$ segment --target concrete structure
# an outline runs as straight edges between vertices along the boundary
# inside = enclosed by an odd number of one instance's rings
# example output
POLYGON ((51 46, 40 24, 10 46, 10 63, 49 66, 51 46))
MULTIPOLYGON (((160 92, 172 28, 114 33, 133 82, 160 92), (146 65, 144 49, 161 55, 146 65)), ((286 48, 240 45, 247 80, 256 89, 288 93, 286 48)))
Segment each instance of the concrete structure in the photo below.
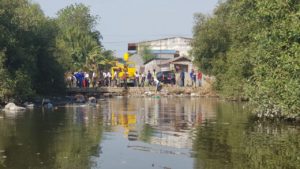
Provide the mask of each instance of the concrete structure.
MULTIPOLYGON (((149 67, 149 65, 153 65, 148 68, 147 69, 147 70, 151 69, 152 70, 156 68, 157 69, 159 69, 160 68, 156 65, 154 64, 160 64, 162 60, 163 61, 170 60, 174 59, 174 57, 178 57, 178 51, 172 50, 168 50, 158 51, 154 50, 150 52, 157 57, 154 59, 145 63, 149 67)), ((132 62, 134 62, 136 65, 136 70, 139 72, 145 72, 145 67, 144 62, 141 55, 139 54, 133 54, 133 55, 129 57, 129 61, 132 62)))
POLYGON ((174 72, 180 72, 178 71, 184 70, 186 72, 190 72, 193 68, 194 70, 193 65, 191 59, 188 59, 190 58, 184 56, 180 56, 169 60, 162 61, 158 66, 165 71, 172 70, 176 71, 174 72))
MULTIPOLYGON (((134 54, 130 60, 137 64, 137 69, 141 72, 147 73, 148 71, 153 72, 154 68, 157 72, 164 71, 173 71, 178 73, 182 70, 187 73, 186 77, 188 77, 188 73, 194 68, 192 63, 192 59, 189 56, 189 52, 191 49, 191 43, 192 39, 183 37, 171 37, 167 38, 149 41, 144 41, 136 43, 128 43, 128 53, 134 54), (144 63, 144 65, 140 65, 142 57, 141 57, 143 50, 146 46, 150 51, 156 58, 144 63), (139 56, 141 58, 136 58, 139 56)), ((190 78, 186 78, 187 80, 190 78)))
POLYGON ((181 37, 169 37, 171 38, 157 39, 159 40, 144 41, 136 43, 129 43, 128 46, 128 51, 131 53, 140 53, 142 49, 146 46, 147 48, 148 46, 150 50, 154 51, 158 51, 169 50, 178 51, 178 56, 189 56, 189 50, 191 50, 191 43, 192 39, 191 38, 181 37))
POLYGON ((159 58, 153 59, 145 63, 144 68, 145 66, 145 72, 148 72, 149 69, 151 73, 152 72, 154 68, 157 72, 162 71, 169 71, 174 70, 172 71, 178 72, 182 70, 182 69, 186 72, 191 72, 192 69, 194 69, 191 59, 188 58, 183 56, 182 56, 171 59, 165 59, 159 58))
POLYGON ((156 72, 162 71, 161 70, 161 69, 160 65, 168 60, 169 59, 165 59, 155 58, 157 59, 153 59, 145 63, 144 68, 145 66, 145 73, 147 73, 149 71, 152 73, 155 68, 156 72))
POLYGON ((189 73, 193 70, 191 69, 195 69, 192 63, 191 59, 188 58, 184 56, 180 56, 172 59, 158 59, 160 58, 153 59, 145 63, 144 68, 146 69, 144 69, 146 73, 149 71, 152 73, 155 68, 156 72, 165 71, 174 71, 176 78, 176 83, 179 85, 180 80, 179 75, 182 69, 185 73, 185 85, 191 85, 192 83, 191 79, 189 75, 189 73))

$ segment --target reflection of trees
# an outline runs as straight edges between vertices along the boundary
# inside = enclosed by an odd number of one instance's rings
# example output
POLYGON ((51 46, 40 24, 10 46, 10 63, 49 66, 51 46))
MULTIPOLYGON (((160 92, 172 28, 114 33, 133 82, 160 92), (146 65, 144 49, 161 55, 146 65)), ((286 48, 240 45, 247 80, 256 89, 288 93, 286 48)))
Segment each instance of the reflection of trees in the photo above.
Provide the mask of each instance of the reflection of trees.
POLYGON ((0 149, 4 149, 7 156, 7 158, 4 164, 9 168, 19 169, 28 168, 62 168, 66 169, 89 168, 93 164, 90 160, 91 156, 99 155, 100 146, 99 146, 102 134, 102 119, 97 110, 89 109, 84 110, 87 121, 82 122, 74 120, 76 117, 76 113, 71 107, 70 109, 52 112, 46 112, 43 114, 40 112, 30 113, 26 113, 25 117, 13 120, 6 120, 0 123, 0 149), (9 122, 15 122, 12 126, 9 122))
POLYGON ((152 135, 153 137, 154 129, 148 124, 144 124, 142 129, 141 132, 139 139, 142 141, 146 142, 150 142, 152 135))
POLYGON ((195 142, 194 140, 193 148, 196 153, 196 161, 195 168, 238 168, 236 169, 245 168, 257 169, 264 168, 270 169, 277 168, 300 168, 300 163, 299 159, 300 153, 299 151, 300 147, 299 139, 300 140, 299 132, 295 129, 288 129, 287 127, 277 126, 261 126, 256 124, 252 124, 248 126, 244 125, 249 122, 247 116, 240 106, 227 104, 219 104, 217 111, 216 122, 211 122, 209 121, 198 127, 195 142))
POLYGON ((284 168, 295 169, 300 168, 300 144, 299 140, 300 140, 299 130, 293 128, 289 128, 286 126, 271 126, 269 125, 263 126, 258 125, 252 128, 252 132, 247 133, 246 137, 242 140, 245 146, 242 150, 243 154, 247 155, 247 159, 245 164, 251 168, 264 168, 269 169, 280 168, 284 168))
POLYGON ((90 107, 86 107, 75 112, 72 110, 67 111, 68 115, 73 115, 73 119, 76 112, 75 118, 83 116, 84 121, 79 120, 72 121, 72 120, 68 120, 65 126, 69 126, 66 128, 64 128, 62 134, 57 137, 56 138, 54 145, 56 152, 55 168, 73 169, 74 168, 91 168, 92 162, 91 164, 90 157, 93 156, 98 156, 100 153, 100 148, 99 144, 101 139, 102 133, 102 122, 101 117, 98 113, 96 109, 90 107), (82 113, 84 115, 78 115, 78 113, 82 113))

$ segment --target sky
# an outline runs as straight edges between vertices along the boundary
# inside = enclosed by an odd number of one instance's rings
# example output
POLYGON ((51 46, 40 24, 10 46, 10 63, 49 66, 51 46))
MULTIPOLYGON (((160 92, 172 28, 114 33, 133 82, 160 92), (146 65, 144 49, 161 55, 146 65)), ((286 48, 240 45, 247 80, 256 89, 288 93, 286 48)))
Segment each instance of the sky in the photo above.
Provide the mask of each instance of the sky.
POLYGON ((218 0, 32 0, 32 2, 39 4, 46 15, 50 17, 56 17, 56 12, 71 4, 78 3, 82 3, 90 7, 92 14, 99 17, 98 23, 96 29, 99 30, 103 37, 102 43, 107 50, 113 50, 120 58, 127 50, 127 44, 147 40, 152 40, 177 36, 192 37, 192 30, 194 23, 194 14, 197 13, 211 14, 218 3, 218 0))

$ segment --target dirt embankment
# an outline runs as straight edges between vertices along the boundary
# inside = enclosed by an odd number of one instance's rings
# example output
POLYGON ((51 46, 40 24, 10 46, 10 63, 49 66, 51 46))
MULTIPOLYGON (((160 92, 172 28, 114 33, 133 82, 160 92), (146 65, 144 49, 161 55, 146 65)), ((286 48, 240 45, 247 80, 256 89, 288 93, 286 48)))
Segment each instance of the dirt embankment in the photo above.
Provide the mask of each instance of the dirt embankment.
POLYGON ((207 84, 204 85, 200 87, 186 87, 170 86, 164 85, 161 90, 162 91, 157 92, 155 87, 136 87, 128 88, 127 92, 126 90, 126 95, 133 96, 150 96, 154 95, 165 96, 184 96, 203 97, 218 97, 218 96, 213 90, 211 85, 207 83, 207 84))

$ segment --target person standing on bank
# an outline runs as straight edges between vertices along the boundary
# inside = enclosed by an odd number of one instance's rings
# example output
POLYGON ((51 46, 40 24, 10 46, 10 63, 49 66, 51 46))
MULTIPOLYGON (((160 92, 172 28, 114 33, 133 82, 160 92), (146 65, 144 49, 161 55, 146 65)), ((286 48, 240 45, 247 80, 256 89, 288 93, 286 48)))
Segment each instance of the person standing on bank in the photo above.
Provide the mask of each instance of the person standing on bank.
POLYGON ((190 73, 191 85, 193 88, 194 84, 194 80, 193 77, 194 79, 194 74, 195 74, 194 70, 192 69, 190 73))
POLYGON ((200 70, 197 75, 198 85, 200 88, 202 85, 202 72, 200 70))
POLYGON ((149 86, 151 85, 152 81, 152 73, 151 75, 150 70, 148 70, 147 79, 148 82, 147 82, 149 86))
POLYGON ((110 87, 111 85, 111 80, 112 76, 110 72, 108 70, 106 74, 107 76, 107 86, 110 87))
POLYGON ((184 87, 185 73, 183 69, 182 68, 180 75, 180 82, 181 80, 180 86, 183 87, 184 87))
POLYGON ((141 87, 144 87, 145 81, 146 78, 144 73, 140 73, 141 81, 141 87))
POLYGON ((153 69, 153 77, 154 79, 158 77, 155 76, 157 76, 156 71, 156 69, 153 69))
POLYGON ((139 76, 139 74, 136 70, 135 75, 135 87, 139 87, 140 74, 139 76))

